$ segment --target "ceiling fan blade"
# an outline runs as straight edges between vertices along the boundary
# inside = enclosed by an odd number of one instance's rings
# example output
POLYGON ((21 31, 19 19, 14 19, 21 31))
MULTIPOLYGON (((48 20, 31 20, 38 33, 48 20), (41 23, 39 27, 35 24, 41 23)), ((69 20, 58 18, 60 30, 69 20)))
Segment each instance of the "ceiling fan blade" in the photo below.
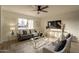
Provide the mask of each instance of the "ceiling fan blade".
POLYGON ((47 6, 43 7, 40 9, 44 9, 49 7, 47 6))
POLYGON ((47 12, 49 11, 41 10, 43 12, 47 12))

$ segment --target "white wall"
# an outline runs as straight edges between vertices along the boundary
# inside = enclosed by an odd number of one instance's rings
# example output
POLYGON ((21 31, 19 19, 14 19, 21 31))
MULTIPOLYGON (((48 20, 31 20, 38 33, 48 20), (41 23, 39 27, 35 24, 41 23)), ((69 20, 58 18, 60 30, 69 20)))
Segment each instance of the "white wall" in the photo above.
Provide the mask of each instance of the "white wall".
MULTIPOLYGON (((27 18, 27 19, 34 19, 34 21, 35 23, 34 23, 35 29, 37 29, 38 31, 42 31, 43 33, 46 33, 46 26, 47 26, 47 23, 49 20, 62 20, 62 22, 65 24, 66 27, 65 29, 68 32, 72 33, 74 36, 76 36, 78 39, 79 40, 79 11, 78 10, 72 11, 67 13, 61 14, 60 15, 52 15, 44 18, 36 18, 36 17, 28 16, 28 15, 18 14, 19 13, 9 12, 9 11, 4 11, 3 9, 1 14, 2 16, 1 16, 1 29, 2 31, 1 31, 1 36, 2 38, 0 42, 6 41, 9 40, 8 37, 10 31, 10 25, 9 25, 10 23, 14 23, 16 28, 17 28, 17 20, 18 20, 18 18, 23 17, 23 18, 27 18)), ((17 30, 17 29, 16 30, 17 30)))
POLYGON ((73 11, 66 13, 55 16, 53 14, 52 16, 47 18, 46 16, 46 18, 42 18, 41 21, 42 32, 45 32, 46 30, 47 22, 50 20, 62 20, 62 21, 65 25, 66 26, 65 29, 66 31, 72 34, 78 38, 79 41, 79 10, 74 10, 76 11, 73 11))
MULTIPOLYGON (((40 25, 39 26, 40 22, 39 24, 39 18, 34 17, 26 15, 20 14, 14 12, 10 12, 8 11, 2 10, 2 17, 1 22, 1 26, 2 32, 1 30, 1 35, 2 39, 1 37, 1 42, 9 40, 12 40, 10 39, 9 38, 10 34, 11 36, 10 31, 10 24, 14 24, 15 30, 18 30, 17 29, 18 18, 24 18, 30 20, 28 19, 33 19, 34 21, 34 28, 39 31, 40 31, 40 27, 39 29, 40 25)), ((17 31, 15 31, 15 32, 16 32, 17 31)))

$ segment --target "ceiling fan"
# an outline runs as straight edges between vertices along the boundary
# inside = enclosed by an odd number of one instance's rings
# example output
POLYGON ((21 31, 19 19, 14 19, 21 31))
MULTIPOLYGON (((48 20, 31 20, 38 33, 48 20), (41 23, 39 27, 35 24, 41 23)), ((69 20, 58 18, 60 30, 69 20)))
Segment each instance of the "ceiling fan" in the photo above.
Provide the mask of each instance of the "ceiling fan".
POLYGON ((47 6, 38 5, 37 7, 36 5, 36 10, 33 11, 37 11, 37 14, 40 14, 40 12, 46 12, 47 13, 49 11, 43 10, 49 7, 47 6))

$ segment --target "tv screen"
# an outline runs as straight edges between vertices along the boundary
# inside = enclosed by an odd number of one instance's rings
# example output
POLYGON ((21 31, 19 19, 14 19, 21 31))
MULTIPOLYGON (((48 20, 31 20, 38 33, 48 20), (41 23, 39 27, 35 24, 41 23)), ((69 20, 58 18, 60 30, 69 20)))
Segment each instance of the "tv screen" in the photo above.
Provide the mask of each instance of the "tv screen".
POLYGON ((48 21, 48 28, 59 29, 61 29, 61 25, 59 24, 61 24, 61 20, 57 20, 55 21, 48 21))

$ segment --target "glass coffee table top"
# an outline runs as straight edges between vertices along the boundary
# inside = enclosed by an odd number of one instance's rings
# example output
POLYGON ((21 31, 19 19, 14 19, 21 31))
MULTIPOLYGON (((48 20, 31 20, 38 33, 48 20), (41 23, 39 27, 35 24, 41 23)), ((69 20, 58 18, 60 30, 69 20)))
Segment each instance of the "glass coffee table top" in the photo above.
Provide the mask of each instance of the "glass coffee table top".
POLYGON ((44 46, 49 44, 55 41, 57 39, 53 39, 52 41, 52 38, 42 37, 35 37, 37 38, 33 38, 31 39, 33 44, 33 47, 37 49, 39 48, 43 48, 44 46))

